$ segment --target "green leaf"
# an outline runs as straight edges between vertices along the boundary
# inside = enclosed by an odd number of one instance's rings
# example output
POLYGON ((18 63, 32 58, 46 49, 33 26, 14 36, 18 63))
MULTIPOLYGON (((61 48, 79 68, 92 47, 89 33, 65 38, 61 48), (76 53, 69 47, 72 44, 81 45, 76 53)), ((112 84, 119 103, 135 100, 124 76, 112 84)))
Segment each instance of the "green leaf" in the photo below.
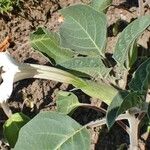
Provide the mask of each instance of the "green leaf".
POLYGON ((74 50, 81 54, 90 55, 99 55, 99 54, 104 57, 104 51, 106 43, 107 23, 105 14, 102 13, 95 10, 91 7, 86 5, 79 4, 77 5, 71 6, 61 10, 61 14, 63 15, 65 19, 63 24, 61 25, 60 30, 61 43, 62 47, 69 48, 74 50))
POLYGON ((115 49, 114 55, 113 56, 114 58, 117 62, 119 66, 124 66, 125 62, 129 59, 128 58, 129 51, 133 43, 144 31, 149 25, 150 27, 150 15, 145 15, 147 16, 143 16, 137 19, 128 25, 123 31, 120 35, 117 42, 115 49))
POLYGON ((19 133, 19 137, 14 149, 15 150, 59 150, 57 149, 66 150, 90 150, 90 136, 88 130, 83 126, 79 124, 74 120, 68 116, 64 114, 53 112, 42 112, 35 117, 22 128, 19 133))
POLYGON ((93 77, 99 77, 103 78, 106 77, 109 73, 111 69, 112 68, 106 68, 106 67, 102 61, 100 57, 75 57, 77 58, 73 58, 67 61, 61 63, 60 65, 66 68, 67 69, 78 71, 89 75, 93 77))
POLYGON ((11 148, 13 148, 15 145, 18 138, 18 135, 21 128, 30 120, 27 116, 22 113, 16 113, 12 115, 5 123, 3 127, 4 131, 4 135, 8 142, 11 148))
POLYGON ((92 0, 92 2, 90 4, 91 8, 92 7, 98 11, 104 11, 111 5, 112 1, 113 0, 92 0))
POLYGON ((47 31, 45 28, 38 28, 35 32, 31 34, 30 38, 31 40, 31 44, 33 48, 43 53, 48 55, 49 57, 54 59, 56 63, 58 63, 68 59, 72 58, 74 54, 74 52, 68 49, 61 48, 59 42, 60 38, 59 40, 59 35, 56 33, 47 31))
POLYGON ((147 60, 143 62, 135 72, 134 76, 133 77, 133 78, 129 84, 130 89, 134 91, 141 91, 142 93, 144 92, 146 94, 150 84, 150 58, 147 59, 147 60))
POLYGON ((58 93, 56 97, 57 111, 65 114, 69 114, 72 110, 73 111, 78 107, 82 105, 83 104, 79 103, 77 96, 71 92, 67 92, 62 91, 58 92, 58 93))
POLYGON ((116 119, 119 115, 123 113, 127 110, 133 107, 142 107, 143 102, 142 99, 141 95, 139 93, 135 92, 131 92, 131 93, 127 91, 122 91, 118 93, 114 98, 112 102, 109 106, 107 110, 107 114, 106 116, 108 128, 111 128, 113 124, 114 124, 116 119))
POLYGON ((107 120, 107 124, 108 128, 111 128, 114 123, 117 116, 117 114, 118 110, 121 105, 121 104, 126 97, 127 97, 129 93, 125 91, 122 91, 118 93, 113 99, 107 110, 106 118, 107 120))
POLYGON ((109 73, 110 69, 111 68, 106 68, 100 57, 96 56, 97 57, 82 57, 77 56, 73 58, 74 53, 72 50, 72 52, 68 49, 64 49, 60 48, 59 43, 59 38, 57 34, 56 33, 48 32, 46 29, 42 28, 38 28, 38 30, 31 35, 31 42, 33 47, 41 52, 45 53, 46 54, 51 58, 59 65, 67 69, 69 69, 73 71, 77 71, 83 73, 84 73, 93 77, 97 76, 102 78, 103 77, 104 77, 109 73))
POLYGON ((137 55, 138 50, 137 45, 136 39, 131 45, 129 52, 127 61, 126 62, 126 68, 129 69, 130 69, 135 62, 137 58, 138 53, 137 55))

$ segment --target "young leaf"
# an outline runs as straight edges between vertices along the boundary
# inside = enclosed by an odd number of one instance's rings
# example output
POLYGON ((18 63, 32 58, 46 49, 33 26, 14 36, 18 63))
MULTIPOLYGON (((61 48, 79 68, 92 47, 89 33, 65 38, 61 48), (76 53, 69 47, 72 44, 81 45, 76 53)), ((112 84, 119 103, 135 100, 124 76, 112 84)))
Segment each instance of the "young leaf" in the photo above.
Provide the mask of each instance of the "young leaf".
POLYGON ((145 92, 145 95, 149 87, 150 83, 150 58, 147 59, 147 60, 143 62, 135 72, 134 76, 133 77, 133 78, 129 84, 130 89, 134 91, 141 91, 142 93, 145 92))
POLYGON ((98 11, 102 11, 100 12, 104 11, 111 5, 112 1, 113 0, 92 0, 92 3, 91 1, 90 6, 97 10, 98 11))
POLYGON ((115 49, 115 51, 113 56, 114 58, 117 62, 119 66, 124 66, 125 62, 126 61, 128 60, 128 56, 129 52, 128 51, 130 50, 131 46, 135 40, 139 37, 148 26, 150 26, 150 15, 145 15, 147 16, 143 16, 137 19, 128 25, 123 31, 120 35, 117 42, 115 49))
POLYGON ((121 114, 125 112, 127 110, 133 107, 142 107, 143 101, 141 95, 140 95, 136 92, 128 93, 130 92, 125 91, 121 91, 121 93, 120 91, 116 97, 115 96, 112 102, 108 108, 106 117, 107 119, 107 124, 110 129, 114 123, 116 118, 121 114))
POLYGON ((107 23, 105 14, 102 13, 95 10, 91 7, 84 5, 79 4, 77 5, 71 6, 61 10, 61 14, 63 15, 65 19, 63 24, 61 25, 60 30, 61 43, 62 47, 69 48, 74 50, 81 54, 90 55, 96 55, 96 56, 100 54, 102 57, 106 57, 104 55, 104 50, 106 43, 107 23))
POLYGON ((74 110, 78 107, 82 105, 83 104, 79 103, 77 96, 71 92, 67 92, 62 91, 58 92, 58 93, 56 97, 57 111, 65 114, 69 114, 70 112, 74 110))
POLYGON ((14 149, 15 150, 59 150, 57 149, 66 150, 78 150, 76 149, 89 150, 90 148, 90 136, 88 130, 83 126, 79 124, 74 120, 68 116, 64 114, 53 112, 42 112, 35 117, 22 128, 19 133, 19 137, 14 149))
POLYGON ((3 127, 4 131, 4 135, 8 142, 11 148, 13 148, 15 145, 17 141, 19 132, 22 127, 30 120, 27 116, 22 113, 16 113, 12 115, 5 123, 3 127))
POLYGON ((68 49, 61 48, 59 44, 59 35, 56 33, 47 31, 45 28, 38 28, 35 32, 31 34, 30 38, 31 40, 31 44, 33 48, 43 53, 48 55, 49 57, 54 59, 56 63, 58 63, 68 59, 72 58, 74 54, 74 52, 68 49))
POLYGON ((75 57, 77 58, 73 58, 69 60, 65 61, 59 64, 62 66, 66 68, 67 69, 78 71, 89 75, 92 77, 99 77, 103 78, 108 75, 111 69, 112 68, 106 68, 106 67, 102 61, 100 57, 75 57))
POLYGON ((125 65, 127 69, 130 69, 135 62, 137 58, 137 53, 138 51, 136 39, 131 45, 128 55, 128 58, 125 65))

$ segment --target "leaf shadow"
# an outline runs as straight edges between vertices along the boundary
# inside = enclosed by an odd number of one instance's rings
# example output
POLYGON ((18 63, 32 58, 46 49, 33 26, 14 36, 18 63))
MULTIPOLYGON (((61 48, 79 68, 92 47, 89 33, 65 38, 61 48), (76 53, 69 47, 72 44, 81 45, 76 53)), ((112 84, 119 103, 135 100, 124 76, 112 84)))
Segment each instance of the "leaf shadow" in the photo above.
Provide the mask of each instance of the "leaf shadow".
POLYGON ((112 128, 108 129, 105 125, 99 128, 99 134, 95 149, 96 150, 101 150, 105 149, 114 150, 118 149, 120 146, 121 144, 123 147, 123 149, 127 149, 129 142, 129 137, 127 133, 117 124, 115 123, 115 119, 119 109, 119 106, 122 104, 121 99, 124 99, 126 92, 123 92, 123 91, 116 95, 116 98, 115 96, 114 100, 110 105, 107 110, 107 118, 109 117, 109 119, 107 119, 109 126, 112 128), (112 126, 113 124, 113 128, 112 126))
POLYGON ((118 19, 116 23, 114 23, 108 27, 107 32, 108 30, 108 37, 113 37, 117 35, 117 34, 121 32, 126 28, 129 23, 128 22, 124 20, 118 19))

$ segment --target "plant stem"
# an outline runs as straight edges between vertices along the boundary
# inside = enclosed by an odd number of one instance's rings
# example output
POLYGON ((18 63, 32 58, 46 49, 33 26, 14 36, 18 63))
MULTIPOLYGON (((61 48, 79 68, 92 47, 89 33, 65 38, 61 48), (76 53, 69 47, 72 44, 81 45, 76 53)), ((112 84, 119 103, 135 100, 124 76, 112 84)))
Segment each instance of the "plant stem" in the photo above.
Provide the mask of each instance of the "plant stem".
POLYGON ((104 114, 106 114, 106 110, 100 107, 95 106, 90 104, 84 104, 82 103, 81 107, 85 107, 93 109, 97 111, 99 111, 103 113, 104 114))
MULTIPOLYGON (((105 124, 106 124, 106 117, 104 118, 99 120, 93 121, 87 124, 86 123, 86 127, 95 128, 93 127, 101 126, 105 124)), ((116 120, 116 121, 121 120, 128 119, 129 115, 130 114, 122 114, 120 115, 119 115, 117 119, 116 120)))
MULTIPOLYGON (((82 104, 81 107, 87 107, 93 109, 97 111, 99 111, 105 114, 106 114, 106 110, 100 107, 95 106, 90 104, 82 104)), ((129 134, 129 128, 120 120, 116 122, 118 123, 117 124, 121 126, 124 130, 125 131, 129 134)))
MULTIPOLYGON (((132 115, 127 112, 128 113, 122 114, 119 116, 118 117, 116 120, 116 121, 120 120, 124 120, 124 119, 128 120, 130 128, 128 129, 130 141, 130 150, 138 150, 138 128, 140 121, 134 116, 136 115, 132 115)), ((106 124, 106 118, 102 118, 104 119, 93 121, 84 126, 92 128, 99 126, 103 126, 102 125, 106 124)))
POLYGON ((9 119, 12 114, 12 112, 8 106, 6 102, 2 102, 1 105, 1 106, 3 110, 7 116, 9 119))
POLYGON ((132 150, 138 150, 138 129, 140 121, 134 116, 136 115, 133 115, 129 114, 128 120, 130 128, 129 139, 130 137, 130 145, 129 149, 132 150))
POLYGON ((139 8, 138 16, 139 14, 139 16, 143 16, 144 14, 144 5, 143 0, 138 0, 139 8))

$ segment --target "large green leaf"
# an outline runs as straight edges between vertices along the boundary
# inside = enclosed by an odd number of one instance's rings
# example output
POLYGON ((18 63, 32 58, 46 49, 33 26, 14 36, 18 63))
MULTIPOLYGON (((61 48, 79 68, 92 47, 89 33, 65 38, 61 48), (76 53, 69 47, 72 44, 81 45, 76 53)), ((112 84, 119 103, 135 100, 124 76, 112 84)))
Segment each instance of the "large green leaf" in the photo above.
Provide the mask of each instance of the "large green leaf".
POLYGON ((59 42, 60 38, 59 40, 59 35, 56 33, 48 31, 44 28, 39 28, 33 33, 32 33, 30 37, 32 46, 33 48, 43 53, 48 55, 49 57, 54 59, 56 63, 58 63, 68 59, 72 58, 74 54, 74 52, 68 49, 61 48, 59 42))
POLYGON ((124 66, 125 62, 126 61, 128 60, 128 56, 130 48, 135 40, 140 36, 143 32, 150 24, 150 15, 145 15, 147 16, 143 16, 137 19, 128 25, 123 31, 120 35, 117 42, 115 49, 114 55, 113 56, 116 61, 117 61, 118 65, 123 66, 124 66))
POLYGON ((74 120, 68 116, 66 115, 54 112, 43 112, 39 114, 29 122, 21 129, 19 133, 19 137, 14 149, 15 150, 66 150, 89 150, 90 148, 90 136, 88 130, 83 126, 79 124, 74 120))
POLYGON ((133 107, 142 107, 143 103, 141 95, 140 96, 137 92, 133 92, 131 93, 127 91, 122 91, 118 93, 111 103, 108 108, 106 117, 107 119, 107 124, 110 129, 114 123, 116 118, 121 114, 127 110, 133 107))
POLYGON ((67 92, 61 91, 59 92, 58 92, 56 97, 57 111, 65 114, 69 114, 69 113, 77 108, 77 107, 82 106, 82 103, 79 103, 77 96, 71 92, 67 92))
POLYGON ((106 68, 106 67, 102 61, 100 57, 75 57, 77 58, 73 58, 69 60, 65 61, 59 64, 62 66, 66 68, 67 69, 78 71, 89 75, 93 77, 100 77, 102 78, 108 75, 111 69, 112 68, 106 68))
POLYGON ((60 30, 61 44, 63 47, 72 49, 76 51, 81 54, 92 55, 99 55, 99 54, 104 57, 104 53, 103 53, 106 43, 106 42, 107 23, 105 14, 102 13, 95 10, 91 7, 86 5, 79 4, 77 5, 71 6, 61 10, 61 14, 63 15, 65 19, 63 24, 61 25, 60 30))
POLYGON ((141 91, 143 93, 144 91, 145 95, 149 87, 150 83, 150 58, 147 59, 147 60, 143 62, 135 72, 134 76, 133 77, 133 78, 129 84, 130 89, 134 91, 141 91))
POLYGON ((11 148, 13 148, 15 145, 18 138, 18 135, 21 128, 30 120, 27 116, 22 113, 16 113, 12 115, 5 123, 3 127, 4 131, 4 135, 8 142, 11 148))
POLYGON ((34 48, 47 55, 55 61, 57 65, 59 65, 63 67, 72 71, 75 71, 87 74, 86 76, 89 75, 93 77, 104 77, 109 73, 110 69, 111 68, 106 68, 100 57, 97 56, 93 57, 86 57, 76 56, 73 51, 71 51, 68 49, 66 49, 60 48, 59 41, 59 36, 55 33, 50 32, 43 28, 38 28, 38 30, 31 35, 31 41, 33 48, 34 48))
POLYGON ((92 0, 90 4, 90 6, 91 6, 98 11, 104 11, 111 5, 112 1, 113 0, 92 0))

